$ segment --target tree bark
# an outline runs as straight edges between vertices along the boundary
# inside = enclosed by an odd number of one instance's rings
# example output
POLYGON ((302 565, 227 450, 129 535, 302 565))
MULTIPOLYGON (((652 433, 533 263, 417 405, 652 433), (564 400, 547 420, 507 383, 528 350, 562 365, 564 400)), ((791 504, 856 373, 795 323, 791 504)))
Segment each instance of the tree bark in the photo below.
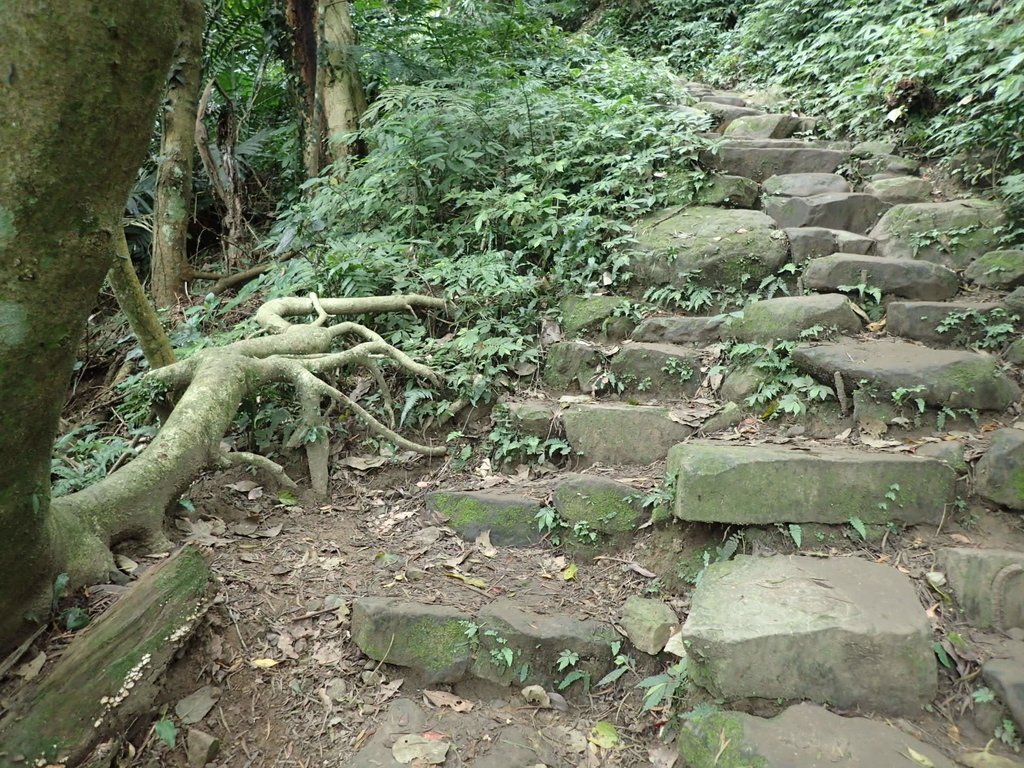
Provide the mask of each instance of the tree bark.
POLYGON ((132 263, 123 229, 116 241, 117 246, 113 265, 108 273, 108 280, 118 302, 139 342, 147 362, 152 370, 175 362, 175 356, 169 340, 152 305, 149 301, 132 263))
POLYGON ((187 546, 152 568, 96 622, 77 635, 51 671, 21 692, 0 722, 0 765, 79 764, 103 740, 112 739, 115 743, 104 748, 108 759, 117 752, 133 719, 150 715, 154 690, 160 688, 165 671, 190 636, 206 607, 205 602, 210 574, 207 559, 196 547, 187 546))
POLYGON ((181 0, 183 7, 180 33, 174 67, 167 81, 167 93, 163 116, 160 154, 155 188, 153 237, 151 263, 151 290, 157 307, 168 307, 176 304, 183 293, 189 270, 186 246, 192 199, 194 149, 194 129, 201 86, 202 40, 205 17, 203 0, 181 0))
POLYGON ((0 177, 0 393, 0 531, 0 653, 12 646, 25 627, 25 616, 46 596, 59 563, 56 524, 50 512, 50 455, 78 344, 115 250, 125 200, 146 152, 156 107, 176 40, 182 0, 32 0, 8 4, 0 18, 0 177))
POLYGON ((349 0, 323 0, 319 17, 319 67, 317 75, 318 97, 322 104, 325 126, 328 153, 336 168, 336 175, 344 176, 350 149, 349 145, 341 139, 342 135, 356 130, 367 104, 354 53, 357 39, 349 11, 349 0))
POLYGON ((318 13, 316 0, 285 0, 285 19, 291 34, 292 64, 297 83, 298 99, 300 105, 304 167, 308 178, 316 177, 323 168, 323 144, 325 129, 322 110, 318 109, 317 88, 318 13))

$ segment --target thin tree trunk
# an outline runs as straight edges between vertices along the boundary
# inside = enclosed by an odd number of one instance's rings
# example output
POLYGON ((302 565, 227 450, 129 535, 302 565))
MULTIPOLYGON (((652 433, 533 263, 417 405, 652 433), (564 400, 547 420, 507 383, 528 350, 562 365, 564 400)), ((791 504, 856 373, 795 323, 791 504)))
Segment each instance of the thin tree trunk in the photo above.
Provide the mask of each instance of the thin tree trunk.
POLYGON ((151 289, 157 307, 174 306, 181 297, 188 274, 186 243, 192 200, 194 145, 194 128, 201 86, 202 40, 205 17, 203 0, 182 0, 183 11, 175 65, 168 79, 166 103, 163 115, 161 145, 155 192, 153 240, 151 263, 151 289))
POLYGON ((55 549, 56 525, 50 513, 50 459, 60 414, 79 342, 114 253, 125 201, 146 152, 156 109, 177 36, 182 0, 40 0, 6 4, 0 19, 0 212, 0 455, 0 654, 15 644, 28 614, 44 605, 55 573, 62 565, 55 549))
POLYGON ((108 273, 108 280, 118 302, 139 342, 150 368, 154 369, 175 363, 175 356, 169 340, 152 305, 149 301, 132 263, 126 240, 122 229, 116 240, 116 250, 114 262, 108 273))
POLYGON ((357 40, 350 14, 348 0, 324 0, 319 17, 319 57, 320 67, 317 74, 318 94, 324 115, 328 152, 335 164, 339 177, 344 175, 351 149, 341 136, 357 129, 367 104, 354 53, 357 40))
POLYGON ((285 18, 292 40, 292 64, 297 82, 297 100, 300 104, 304 168, 309 179, 317 176, 323 168, 323 141, 325 131, 322 112, 317 105, 317 62, 318 10, 316 0, 285 0, 285 18))

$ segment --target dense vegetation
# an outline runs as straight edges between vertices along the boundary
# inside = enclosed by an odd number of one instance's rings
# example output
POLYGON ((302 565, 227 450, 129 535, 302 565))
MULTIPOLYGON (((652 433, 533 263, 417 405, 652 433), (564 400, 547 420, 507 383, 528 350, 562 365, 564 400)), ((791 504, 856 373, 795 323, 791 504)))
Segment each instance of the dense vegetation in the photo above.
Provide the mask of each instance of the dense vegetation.
POLYGON ((1021 198, 1024 144, 1024 4, 1018 0, 945 0, 876 2, 816 0, 697 0, 644 0, 638 3, 616 4, 602 16, 598 26, 604 38, 622 41, 637 51, 654 52, 688 75, 721 83, 741 83, 780 88, 795 108, 826 117, 831 135, 874 137, 891 134, 927 156, 941 158, 968 183, 990 184, 1001 179, 1006 192, 1021 198))

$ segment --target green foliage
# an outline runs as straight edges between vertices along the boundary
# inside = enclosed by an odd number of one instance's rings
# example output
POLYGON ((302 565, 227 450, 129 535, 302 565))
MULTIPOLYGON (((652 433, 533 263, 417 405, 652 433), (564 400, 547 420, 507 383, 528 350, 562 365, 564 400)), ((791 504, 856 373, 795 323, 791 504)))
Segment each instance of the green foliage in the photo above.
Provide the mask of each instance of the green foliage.
POLYGON ((557 437, 542 438, 538 436, 525 434, 518 429, 506 412, 500 411, 494 414, 494 426, 486 441, 494 465, 519 464, 553 463, 570 456, 571 448, 565 439, 557 437))
POLYGON ((685 687, 689 679, 687 663, 685 659, 668 667, 664 673, 645 678, 637 683, 637 687, 644 691, 642 711, 646 712, 660 707, 669 708, 679 689, 685 687))
POLYGON ((1018 22, 1024 13, 1023 0, 936 0, 925 3, 904 0, 882 3, 822 0, 742 0, 733 4, 718 1, 647 0, 641 3, 617 4, 603 17, 606 34, 627 40, 632 46, 664 56, 689 74, 714 81, 739 81, 780 87, 792 97, 792 107, 827 118, 832 135, 847 134, 869 138, 895 136, 931 155, 954 158, 952 165, 969 183, 1024 169, 1024 145, 1019 140, 1024 121, 1024 27, 1018 22))
POLYGON ((155 735, 170 748, 174 748, 176 743, 177 735, 177 728, 173 721, 164 716, 153 725, 155 735))
POLYGON ((970 310, 950 312, 936 328, 939 333, 947 335, 954 344, 961 346, 974 345, 982 349, 1000 349, 1017 337, 1020 319, 1016 314, 1012 315, 1004 309, 998 307, 988 311, 970 310))
POLYGON ((54 446, 51 463, 52 496, 62 496, 82 489, 104 478, 113 467, 122 464, 126 457, 134 455, 136 449, 132 442, 120 436, 100 433, 102 424, 88 424, 74 429, 58 438, 54 446))
POLYGON ((727 354, 728 360, 750 366, 765 377, 754 393, 745 399, 745 404, 750 407, 764 407, 763 418, 773 418, 782 414, 799 415, 806 411, 807 402, 823 402, 835 396, 832 389, 815 381, 812 377, 798 372, 788 355, 796 346, 795 342, 778 341, 772 344, 738 343, 729 347, 727 354))
POLYGON ((858 516, 850 516, 849 521, 850 525, 857 533, 863 541, 867 541, 867 528, 863 521, 858 516))
POLYGON ((704 143, 690 117, 660 107, 674 87, 667 69, 641 64, 588 38, 571 38, 522 4, 508 6, 483 2, 451 15, 438 5, 433 14, 422 15, 425 3, 399 3, 386 22, 383 4, 359 4, 370 26, 363 40, 370 78, 381 91, 364 118, 362 130, 347 138, 371 149, 340 181, 329 173, 306 184, 307 199, 283 214, 270 240, 310 254, 316 264, 318 289, 325 295, 348 296, 424 290, 451 300, 453 312, 440 327, 441 342, 404 320, 394 321, 389 340, 424 356, 447 375, 456 395, 475 403, 489 400, 511 382, 510 369, 539 361, 536 334, 542 310, 539 295, 613 284, 627 277, 632 234, 627 221, 663 203, 672 190, 661 169, 673 167, 672 184, 694 185, 702 176, 696 157, 704 143))

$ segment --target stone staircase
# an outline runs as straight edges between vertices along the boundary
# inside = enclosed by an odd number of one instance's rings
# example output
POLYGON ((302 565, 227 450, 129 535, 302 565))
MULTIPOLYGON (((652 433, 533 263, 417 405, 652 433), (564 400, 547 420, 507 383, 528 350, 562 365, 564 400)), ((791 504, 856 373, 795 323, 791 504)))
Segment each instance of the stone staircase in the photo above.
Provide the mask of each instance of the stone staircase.
MULTIPOLYGON (((976 424, 1012 425, 1019 414, 1021 346, 1006 329, 993 336, 992 325, 1022 326, 1014 315, 1024 316, 1024 251, 998 251, 1003 214, 995 203, 981 199, 941 200, 914 160, 897 155, 892 143, 814 141, 815 119, 761 111, 739 94, 688 83, 693 103, 675 107, 715 123, 716 146, 703 159, 717 173, 698 194, 701 206, 666 208, 635 224, 639 255, 628 294, 572 297, 561 305, 561 337, 547 345, 542 396, 511 399, 500 410, 518 434, 570 445, 569 473, 493 491, 463 490, 431 493, 426 511, 470 542, 487 530, 496 546, 535 546, 543 539, 534 521, 549 503, 563 523, 566 552, 580 558, 626 549, 646 516, 628 479, 648 464, 665 479, 662 494, 672 500, 654 512, 659 526, 765 527, 800 531, 801 525, 941 528, 964 491, 964 436, 983 441, 976 424), (773 405, 747 403, 777 372, 757 362, 782 353, 787 377, 800 377, 805 407, 787 415, 773 405), (703 312, 668 312, 643 299, 660 294, 700 304, 703 312), (789 294, 746 303, 747 295, 771 281, 789 294), (755 358, 733 355, 737 344, 762 345, 755 358)), ((918 596, 926 573, 852 556, 822 557, 814 553, 726 558, 703 569, 681 628, 661 620, 619 622, 635 648, 654 656, 665 648, 688 659, 690 679, 726 704, 752 699, 811 702, 848 711, 912 717, 937 694, 935 626, 918 596)), ((483 619, 392 606, 373 598, 353 610, 353 636, 369 657, 417 666, 416 648, 384 648, 380 638, 415 623, 417 642, 451 651, 430 678, 452 682, 467 674, 504 684, 513 681, 512 664, 499 675, 486 664, 489 656, 452 641, 451 621, 484 621, 503 628, 527 670, 517 681, 549 685, 556 651, 574 642, 585 651, 586 672, 596 678, 612 669, 613 659, 602 644, 616 635, 563 616, 521 615, 513 605, 495 605, 483 619)), ((812 766, 828 738, 850 749, 842 765, 897 765, 909 746, 937 766, 952 766, 948 757, 887 725, 848 718, 845 728, 825 712, 804 703, 769 721, 730 711, 688 722, 678 740, 684 765, 709 765, 740 756, 766 766, 812 766), (796 721, 818 723, 820 740, 798 740, 784 757, 772 751, 796 721), (735 742, 724 746, 711 733, 734 732, 735 742)), ((937 564, 974 627, 1024 628, 1024 552, 950 547, 938 551, 937 564)), ((991 432, 991 447, 978 466, 974 494, 1010 510, 1024 510, 1024 431, 1011 426, 991 432)), ((1013 712, 1024 706, 1020 680, 999 666, 1001 695, 1013 712)), ((815 548, 797 537, 792 552, 815 548)))

